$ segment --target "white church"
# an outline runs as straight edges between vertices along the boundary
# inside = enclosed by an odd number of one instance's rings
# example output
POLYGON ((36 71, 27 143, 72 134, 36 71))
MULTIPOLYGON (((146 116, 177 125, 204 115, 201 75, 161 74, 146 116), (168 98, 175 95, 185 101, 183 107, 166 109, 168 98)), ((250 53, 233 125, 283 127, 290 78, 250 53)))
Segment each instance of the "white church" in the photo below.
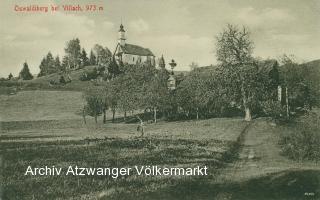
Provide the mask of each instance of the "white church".
POLYGON ((118 33, 118 41, 114 54, 114 56, 117 62, 118 63, 122 62, 124 64, 137 64, 146 62, 150 62, 151 65, 155 66, 155 57, 153 53, 147 48, 144 48, 140 46, 126 43, 126 40, 124 27, 121 23, 118 33))

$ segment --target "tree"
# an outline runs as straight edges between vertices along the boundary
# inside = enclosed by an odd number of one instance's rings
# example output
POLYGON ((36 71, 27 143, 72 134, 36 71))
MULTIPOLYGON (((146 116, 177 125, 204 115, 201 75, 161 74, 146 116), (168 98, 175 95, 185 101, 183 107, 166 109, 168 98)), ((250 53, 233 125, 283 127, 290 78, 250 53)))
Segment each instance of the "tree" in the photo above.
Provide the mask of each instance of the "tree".
POLYGON ((68 58, 69 66, 73 69, 77 69, 80 65, 80 60, 81 50, 80 41, 77 37, 76 39, 73 39, 67 42, 65 50, 66 55, 68 58))
POLYGON ((106 104, 108 105, 112 112, 112 121, 113 123, 115 119, 115 115, 118 104, 119 98, 119 89, 117 85, 116 83, 115 85, 115 81, 110 81, 106 88, 106 104))
POLYGON ((81 67, 85 67, 85 66, 89 65, 89 60, 87 56, 87 54, 84 48, 83 47, 81 53, 80 57, 81 67))
POLYGON ((168 73, 164 68, 160 69, 159 71, 151 68, 148 69, 153 70, 146 74, 146 76, 148 76, 153 77, 149 81, 146 79, 148 82, 142 85, 143 89, 142 99, 143 103, 143 107, 149 108, 147 107, 149 107, 153 109, 154 122, 156 123, 157 121, 157 110, 163 111, 164 110, 160 108, 163 108, 167 102, 166 99, 170 98, 169 97, 169 91, 167 87, 168 73))
POLYGON ((177 89, 177 96, 179 105, 183 108, 187 116, 189 116, 189 114, 195 114, 197 120, 198 118, 199 120, 199 114, 200 110, 205 110, 206 105, 208 99, 205 94, 207 90, 207 86, 205 83, 206 77, 205 79, 204 74, 201 73, 199 69, 194 69, 187 78, 180 83, 177 89))
POLYGON ((109 62, 111 61, 112 55, 111 51, 107 48, 104 48, 100 45, 96 44, 93 49, 94 49, 95 54, 97 58, 97 65, 107 67, 109 62))
POLYGON ((293 112, 297 108, 303 108, 311 110, 312 106, 316 105, 319 96, 318 91, 313 87, 318 83, 313 83, 310 79, 310 73, 307 67, 304 66, 304 64, 299 65, 296 60, 295 56, 291 55, 289 56, 284 54, 284 55, 280 57, 280 63, 282 64, 281 71, 281 80, 282 86, 286 88, 287 92, 286 97, 288 101, 288 105, 293 112))
POLYGON ((52 54, 53 53, 49 52, 48 53, 46 57, 46 65, 47 63, 46 69, 47 67, 46 75, 49 74, 51 74, 57 72, 56 64, 52 54))
POLYGON ((249 122, 252 118, 251 113, 251 107, 254 102, 253 101, 257 94, 255 90, 258 89, 255 80, 258 69, 254 62, 253 57, 252 59, 253 43, 250 38, 250 35, 247 29, 244 27, 241 29, 235 26, 229 24, 225 30, 220 34, 216 37, 217 41, 216 47, 217 47, 216 51, 217 59, 221 64, 222 69, 221 74, 224 80, 224 84, 228 87, 229 94, 231 98, 230 101, 235 101, 241 103, 244 109, 245 115, 245 120, 249 122))
POLYGON ((27 62, 26 61, 23 65, 23 67, 19 74, 19 78, 25 80, 29 80, 33 79, 33 76, 30 72, 27 62))
POLYGON ((43 59, 42 59, 39 67, 40 69, 40 73, 39 71, 38 77, 40 77, 46 75, 47 71, 46 73, 47 69, 45 68, 47 68, 46 59, 44 56, 43 59))
POLYGON ((59 71, 63 71, 61 70, 62 68, 59 56, 57 55, 54 62, 57 73, 59 71))
POLYGON ((65 72, 68 70, 66 69, 70 69, 69 62, 69 60, 67 56, 65 56, 62 58, 61 69, 60 71, 65 72))
POLYGON ((8 76, 8 80, 10 80, 14 77, 13 76, 11 72, 8 76))
POLYGON ((105 107, 105 97, 103 92, 99 90, 89 90, 91 91, 87 91, 85 94, 86 105, 84 107, 84 112, 90 116, 94 117, 95 121, 96 124, 97 122, 97 118, 102 114, 105 107))
POLYGON ((58 57, 57 56, 55 60, 51 52, 48 52, 48 53, 42 60, 39 67, 40 69, 40 74, 39 72, 38 77, 47 75, 58 72, 59 68, 60 62, 58 57))
POLYGON ((90 56, 89 61, 90 65, 96 65, 96 57, 92 50, 90 52, 90 56))

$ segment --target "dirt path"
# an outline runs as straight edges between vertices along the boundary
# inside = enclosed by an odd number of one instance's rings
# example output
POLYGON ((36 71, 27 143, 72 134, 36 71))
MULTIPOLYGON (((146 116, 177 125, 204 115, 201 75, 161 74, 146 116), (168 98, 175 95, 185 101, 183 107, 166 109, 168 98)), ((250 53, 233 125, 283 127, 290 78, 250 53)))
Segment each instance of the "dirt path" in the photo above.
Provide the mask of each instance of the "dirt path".
POLYGON ((281 129, 273 124, 264 119, 256 119, 250 126, 246 131, 244 138, 243 145, 242 149, 240 150, 239 159, 234 162, 229 164, 222 174, 220 178, 225 181, 241 181, 256 177, 263 176, 268 174, 293 169, 291 170, 305 169, 303 170, 312 169, 319 169, 320 171, 320 167, 317 163, 309 162, 297 162, 290 160, 285 157, 281 155, 280 149, 278 145, 279 133, 281 129))

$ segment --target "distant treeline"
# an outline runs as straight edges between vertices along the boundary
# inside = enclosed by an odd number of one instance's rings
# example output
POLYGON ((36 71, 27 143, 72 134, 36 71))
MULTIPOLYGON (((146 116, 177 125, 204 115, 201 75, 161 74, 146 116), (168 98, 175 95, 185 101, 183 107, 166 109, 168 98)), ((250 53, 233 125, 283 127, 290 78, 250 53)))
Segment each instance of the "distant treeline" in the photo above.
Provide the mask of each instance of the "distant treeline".
POLYGON ((84 48, 81 48, 80 44, 80 40, 78 38, 70 40, 66 43, 65 52, 65 56, 62 57, 62 61, 61 62, 59 56, 56 56, 55 59, 50 51, 42 60, 39 67, 41 72, 38 75, 38 77, 44 76, 49 74, 62 72, 63 73, 70 71, 68 70, 73 70, 80 69, 86 66, 91 65, 107 66, 111 61, 112 56, 111 52, 107 47, 105 48, 100 45, 96 44, 90 52, 89 56, 84 48))

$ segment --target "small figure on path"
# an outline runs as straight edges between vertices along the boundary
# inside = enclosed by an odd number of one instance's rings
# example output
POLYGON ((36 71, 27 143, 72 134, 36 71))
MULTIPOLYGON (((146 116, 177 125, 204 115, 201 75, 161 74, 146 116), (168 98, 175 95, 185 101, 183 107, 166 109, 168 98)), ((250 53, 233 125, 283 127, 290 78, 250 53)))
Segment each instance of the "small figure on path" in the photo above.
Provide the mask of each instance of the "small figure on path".
POLYGON ((141 134, 141 137, 145 136, 144 135, 144 128, 145 126, 142 120, 139 116, 136 117, 139 119, 140 123, 137 128, 138 133, 140 130, 141 134))

